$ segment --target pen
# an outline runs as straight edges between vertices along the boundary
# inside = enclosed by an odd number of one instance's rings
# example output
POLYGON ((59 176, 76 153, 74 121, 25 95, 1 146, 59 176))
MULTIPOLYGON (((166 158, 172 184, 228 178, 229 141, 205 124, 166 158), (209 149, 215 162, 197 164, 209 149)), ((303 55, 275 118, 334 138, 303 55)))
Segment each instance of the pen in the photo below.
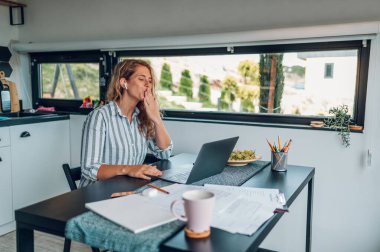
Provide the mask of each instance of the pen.
POLYGON ((292 139, 290 139, 288 143, 284 148, 284 152, 287 152, 292 142, 292 139))
POLYGON ((135 193, 135 191, 129 191, 127 192, 116 192, 111 194, 111 198, 113 198, 117 197, 130 195, 135 193))
POLYGON ((282 149, 281 148, 281 152, 285 152, 286 151, 284 150, 288 148, 286 146, 288 145, 288 141, 286 141, 282 149), (286 147, 287 148, 285 148, 285 147, 286 147))
POLYGON ((169 192, 163 189, 158 187, 151 184, 148 184, 146 185, 157 190, 164 193, 169 194, 171 194, 169 192))

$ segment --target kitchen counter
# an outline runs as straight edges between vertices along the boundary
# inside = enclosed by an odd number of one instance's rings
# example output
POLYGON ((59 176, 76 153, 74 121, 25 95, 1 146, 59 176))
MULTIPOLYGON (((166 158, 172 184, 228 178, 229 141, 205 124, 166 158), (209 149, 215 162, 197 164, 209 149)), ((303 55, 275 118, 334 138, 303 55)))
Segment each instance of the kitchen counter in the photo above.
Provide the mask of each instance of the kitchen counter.
POLYGON ((37 112, 33 113, 29 112, 20 112, 16 113, 0 113, 0 127, 19 125, 26 124, 39 123, 52 121, 65 120, 69 119, 71 117, 67 114, 50 113, 46 112, 37 112))

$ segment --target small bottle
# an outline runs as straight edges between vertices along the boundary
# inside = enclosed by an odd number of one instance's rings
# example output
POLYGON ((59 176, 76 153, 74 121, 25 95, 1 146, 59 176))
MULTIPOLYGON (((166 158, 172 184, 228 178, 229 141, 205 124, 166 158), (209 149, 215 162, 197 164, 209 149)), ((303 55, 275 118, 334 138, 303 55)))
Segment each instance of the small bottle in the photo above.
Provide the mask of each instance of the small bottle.
POLYGON ((0 90, 1 108, 3 113, 6 113, 11 112, 11 102, 9 86, 5 84, 5 86, 0 80, 0 90))

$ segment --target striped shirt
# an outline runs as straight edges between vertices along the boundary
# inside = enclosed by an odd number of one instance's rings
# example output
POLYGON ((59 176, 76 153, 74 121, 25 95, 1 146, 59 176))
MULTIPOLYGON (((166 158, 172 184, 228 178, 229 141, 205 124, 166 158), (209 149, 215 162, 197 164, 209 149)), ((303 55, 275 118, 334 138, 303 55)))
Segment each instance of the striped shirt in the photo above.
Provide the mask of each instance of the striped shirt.
POLYGON ((106 105, 91 112, 86 119, 83 126, 82 137, 81 160, 81 170, 82 174, 79 186, 83 187, 95 182, 97 179, 97 175, 99 168, 102 164, 117 165, 137 165, 142 164, 149 148, 153 155, 160 159, 168 159, 171 154, 173 146, 172 142, 165 150, 161 150, 156 144, 154 139, 148 139, 138 130, 138 119, 139 109, 136 107, 132 115, 131 124, 127 117, 123 115, 120 109, 113 100, 106 105))

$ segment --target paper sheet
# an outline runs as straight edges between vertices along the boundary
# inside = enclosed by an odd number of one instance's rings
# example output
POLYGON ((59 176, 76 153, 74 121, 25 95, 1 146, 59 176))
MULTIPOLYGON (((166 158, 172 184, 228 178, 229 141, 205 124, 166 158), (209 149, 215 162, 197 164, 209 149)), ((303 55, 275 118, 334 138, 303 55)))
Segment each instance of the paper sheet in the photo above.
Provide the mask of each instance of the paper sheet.
POLYGON ((255 201, 259 202, 263 204, 267 204, 275 206, 275 208, 283 208, 283 207, 286 203, 285 196, 281 193, 280 193, 278 189, 257 188, 249 187, 226 186, 207 184, 206 183, 205 188, 210 189, 215 189, 228 192, 237 194, 238 195, 243 195, 255 201))
MULTIPOLYGON (((215 205, 213 213, 213 218, 211 226, 217 228, 233 233, 238 233, 247 235, 251 235, 267 220, 273 215, 273 212, 277 206, 273 201, 275 201, 273 195, 279 194, 279 191, 275 189, 270 189, 244 190, 238 190, 238 187, 213 185, 209 185, 204 187, 187 185, 174 184, 163 188, 171 193, 169 195, 165 194, 152 198, 152 200, 164 207, 170 208, 171 202, 182 197, 183 193, 189 190, 199 189, 211 191, 215 194, 215 205), (257 199, 261 199, 261 201, 255 200, 257 199), (269 194, 272 198, 268 196, 269 194)), ((180 206, 175 211, 183 211, 180 206)))
POLYGON ((249 199, 246 197, 242 196, 235 199, 235 201, 226 208, 219 212, 214 215, 212 223, 212 226, 232 233, 238 233, 247 235, 251 235, 267 220, 273 215, 273 210, 276 209, 271 206, 267 205, 249 199))

